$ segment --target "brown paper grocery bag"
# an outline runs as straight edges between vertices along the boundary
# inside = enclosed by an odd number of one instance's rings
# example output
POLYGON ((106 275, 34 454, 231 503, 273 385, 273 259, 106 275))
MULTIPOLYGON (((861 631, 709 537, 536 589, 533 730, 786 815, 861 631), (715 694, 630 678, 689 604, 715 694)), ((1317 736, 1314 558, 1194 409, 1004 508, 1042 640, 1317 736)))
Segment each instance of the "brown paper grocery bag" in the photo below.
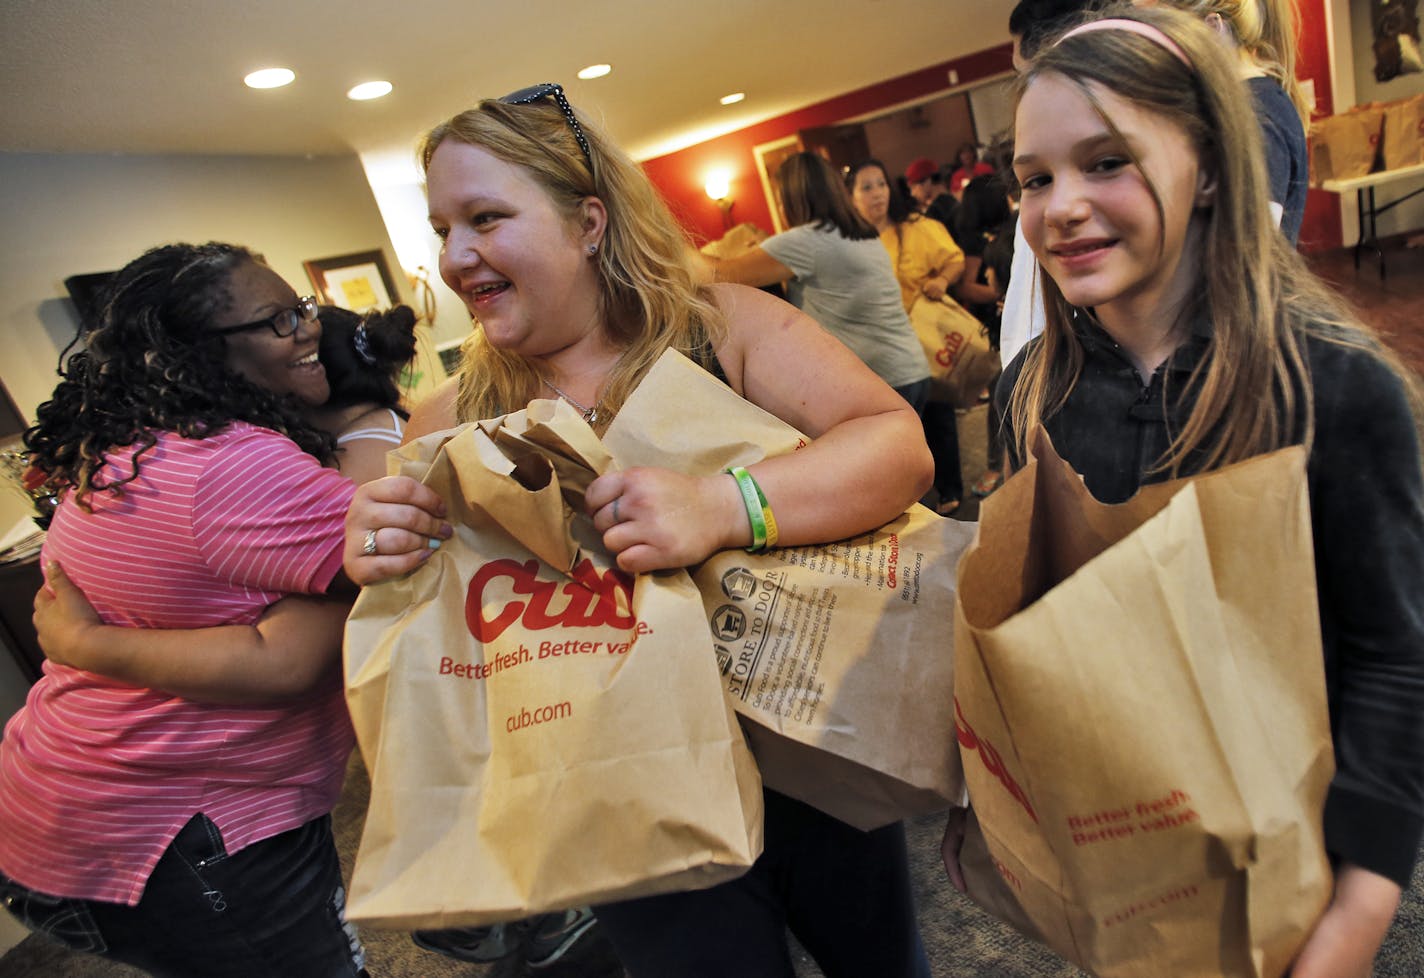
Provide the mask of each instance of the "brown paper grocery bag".
POLYGON ((685 570, 630 577, 617 569, 588 520, 568 506, 595 475, 613 463, 585 422, 563 402, 535 401, 527 411, 416 440, 395 453, 400 471, 421 477, 446 500, 456 533, 418 572, 363 590, 348 622, 345 647, 348 702, 371 779, 370 804, 351 885, 349 911, 353 919, 395 928, 462 926, 504 920, 572 906, 709 886, 743 873, 761 851, 761 791, 754 763, 724 698, 698 594, 685 570))
POLYGON ((1383 109, 1375 104, 1356 107, 1346 112, 1311 121, 1309 134, 1311 176, 1315 183, 1330 179, 1348 179, 1364 176, 1373 171, 1379 155, 1384 117, 1383 109))
MULTIPOLYGON (((691 571, 703 599, 727 694, 742 720, 765 783, 864 830, 959 803, 962 787, 951 713, 954 563, 973 537, 973 526, 937 516, 919 505, 875 532, 827 545, 776 549, 753 555, 741 550, 720 552, 691 571)), ((661 466, 696 475, 709 475, 803 447, 808 439, 678 354, 669 352, 647 373, 604 435, 604 445, 625 466, 661 466)))
POLYGON ((1383 107, 1384 115, 1382 148, 1384 169, 1395 169, 1417 165, 1424 162, 1424 93, 1387 103, 1383 107))
POLYGON ((966 408, 974 406, 984 388, 1000 371, 999 357, 990 344, 987 330, 977 318, 948 296, 934 301, 923 295, 917 298, 908 313, 911 323, 925 353, 931 373, 931 399, 966 408))
POLYGON ((1192 479, 1145 488, 1122 506, 1098 504, 1040 430, 1032 461, 985 504, 978 543, 960 561, 956 677, 958 738, 975 816, 962 858, 973 899, 1081 966, 1105 978, 1149 975, 1278 977, 1283 974, 1330 896, 1331 874, 1323 848, 1321 818, 1333 764, 1325 697, 1303 448, 1291 448, 1192 479))

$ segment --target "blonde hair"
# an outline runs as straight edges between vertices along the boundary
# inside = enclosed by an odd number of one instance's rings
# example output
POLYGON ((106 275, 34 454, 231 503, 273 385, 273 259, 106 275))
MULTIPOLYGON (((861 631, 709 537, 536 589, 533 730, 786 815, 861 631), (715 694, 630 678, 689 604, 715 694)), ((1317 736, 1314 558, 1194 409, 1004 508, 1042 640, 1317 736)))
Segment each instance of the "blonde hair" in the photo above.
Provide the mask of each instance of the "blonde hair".
POLYGON ((1297 48, 1300 30, 1298 10, 1294 0, 1161 0, 1166 4, 1195 15, 1203 20, 1212 15, 1218 16, 1230 29, 1239 48, 1246 53, 1256 67, 1279 83, 1294 104, 1304 127, 1309 125, 1310 107, 1296 75, 1297 48))
MULTIPOLYGON (((420 143, 419 158, 426 172, 437 146, 450 139, 478 147, 523 170, 538 183, 572 223, 577 220, 582 201, 591 196, 601 199, 607 211, 607 228, 596 257, 602 318, 611 340, 626 351, 611 371, 602 393, 603 417, 611 419, 640 379, 664 351, 673 347, 701 362, 708 344, 720 342, 725 323, 708 286, 700 281, 689 241, 644 173, 582 115, 578 116, 590 150, 586 158, 561 110, 551 98, 520 106, 489 99, 433 128, 420 143)), ((540 393, 544 379, 527 359, 489 344, 482 329, 476 329, 463 346, 456 411, 461 422, 491 417, 521 408, 540 393)))
MULTIPOLYGON (((1160 29, 1187 54, 1189 66, 1163 45, 1127 30, 1103 30, 1074 35, 1039 53, 1019 80, 1018 98, 1040 77, 1051 74, 1076 85, 1114 134, 1120 135, 1093 92, 1104 89, 1181 127, 1195 145, 1203 171, 1215 177, 1215 194, 1203 219, 1201 282, 1177 329, 1202 320, 1212 327, 1208 351, 1186 382, 1191 410, 1153 470, 1179 475, 1190 457, 1192 470, 1212 469, 1301 440, 1309 445, 1313 432, 1312 391, 1304 350, 1304 335, 1370 350, 1403 377, 1418 418, 1418 386, 1327 287, 1314 276, 1274 224, 1268 208, 1267 181, 1259 128, 1225 49, 1203 21, 1166 8, 1116 10, 1112 16, 1138 20, 1160 29)), ((1030 346, 1009 404, 1013 436, 1023 458, 1036 425, 1064 406, 1086 357, 1071 322, 1078 314, 1051 278, 1044 275, 1046 327, 1040 342, 1030 346)), ((1148 173, 1142 172, 1162 220, 1162 200, 1148 173)))

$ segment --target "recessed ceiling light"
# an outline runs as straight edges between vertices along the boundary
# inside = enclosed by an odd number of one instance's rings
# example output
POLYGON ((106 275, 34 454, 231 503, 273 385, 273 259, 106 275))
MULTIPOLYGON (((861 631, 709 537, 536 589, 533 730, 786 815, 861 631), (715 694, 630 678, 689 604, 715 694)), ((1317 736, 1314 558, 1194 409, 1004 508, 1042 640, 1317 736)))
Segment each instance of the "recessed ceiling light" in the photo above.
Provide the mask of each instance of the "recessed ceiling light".
POLYGON ((244 79, 246 85, 255 89, 266 89, 283 87, 293 82, 296 74, 289 68, 266 68, 248 74, 244 79))
POLYGON ((732 105, 745 99, 745 93, 737 92, 722 97, 720 101, 722 105, 732 105))
POLYGON ((577 77, 584 80, 588 80, 605 76, 611 72, 611 66, 607 64, 596 64, 585 67, 577 72, 577 77))
POLYGON ((393 87, 390 82, 382 80, 376 80, 358 84, 347 92, 347 98, 354 100, 370 100, 382 97, 390 93, 393 87))

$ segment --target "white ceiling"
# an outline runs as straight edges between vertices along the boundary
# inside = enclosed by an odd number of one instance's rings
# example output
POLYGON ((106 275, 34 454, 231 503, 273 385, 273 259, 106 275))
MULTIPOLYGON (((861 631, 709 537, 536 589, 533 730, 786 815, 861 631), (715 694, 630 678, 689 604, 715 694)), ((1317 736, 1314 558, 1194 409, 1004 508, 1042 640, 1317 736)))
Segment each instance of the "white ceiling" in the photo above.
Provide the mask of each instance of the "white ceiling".
POLYGON ((882 80, 1003 43, 1011 0, 626 0, 575 2, 571 0, 342 0, 325 3, 301 0, 0 0, 0 150, 85 153, 322 154, 408 152, 421 131, 481 99, 543 81, 562 81, 575 105, 602 120, 615 139, 637 159, 660 154, 882 80), (283 90, 253 91, 240 81, 247 72, 274 64, 292 67, 298 80, 283 90), (343 94, 355 83, 381 77, 395 84, 394 93, 375 102, 353 103, 343 94), (613 74, 595 81, 577 81, 575 71, 597 61, 613 64, 613 74), (748 93, 740 105, 722 108, 717 99, 734 90, 748 93))

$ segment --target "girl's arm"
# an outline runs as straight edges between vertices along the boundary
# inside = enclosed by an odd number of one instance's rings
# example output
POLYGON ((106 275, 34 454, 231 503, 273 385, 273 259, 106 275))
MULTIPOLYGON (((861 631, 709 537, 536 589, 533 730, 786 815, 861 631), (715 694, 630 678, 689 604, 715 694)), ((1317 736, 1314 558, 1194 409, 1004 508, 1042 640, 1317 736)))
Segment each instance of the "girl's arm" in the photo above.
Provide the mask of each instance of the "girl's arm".
POLYGON ((964 272, 955 290, 960 301, 966 304, 989 304, 996 303, 999 297, 993 288, 977 281, 982 262, 982 256, 968 256, 965 260, 964 272))
POLYGON ((1291 968, 1291 978, 1368 978, 1373 972, 1373 964, 1400 903, 1402 888, 1392 880, 1355 865, 1343 864, 1336 875, 1334 896, 1291 968))
MULTIPOLYGON (((764 293, 735 286, 720 286, 715 295, 727 318, 727 337, 716 353, 734 391, 813 438, 811 445, 788 455, 764 460, 749 468, 774 512, 782 545, 791 546, 836 540, 875 529, 899 515, 928 489, 934 468, 916 412, 844 346, 793 306, 764 293)), ((604 475, 589 487, 585 500, 605 543, 625 570, 636 572, 694 564, 720 549, 751 545, 749 517, 734 478, 725 474, 699 478, 659 469, 633 469, 604 475), (613 501, 618 500, 618 522, 614 522, 613 501)))
POLYGON ((722 260, 703 255, 715 281, 734 283, 760 288, 786 281, 794 277, 794 272, 782 262, 773 257, 760 246, 755 246, 747 252, 733 259, 722 260))
POLYGON ((56 562, 46 568, 48 585, 37 593, 33 618, 41 647, 52 662, 104 675, 125 684, 146 687, 195 701, 232 705, 268 705, 307 694, 340 665, 342 632, 350 603, 295 595, 274 603, 255 626, 219 626, 196 629, 150 629, 105 625, 80 590, 68 578, 56 562))

